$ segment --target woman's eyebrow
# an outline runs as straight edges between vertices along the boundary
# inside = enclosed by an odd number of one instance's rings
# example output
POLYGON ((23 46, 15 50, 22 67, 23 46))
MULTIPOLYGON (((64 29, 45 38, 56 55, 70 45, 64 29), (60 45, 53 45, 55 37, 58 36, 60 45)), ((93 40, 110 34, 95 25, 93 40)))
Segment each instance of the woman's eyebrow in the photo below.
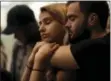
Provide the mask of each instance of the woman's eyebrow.
POLYGON ((52 20, 54 18, 51 17, 47 17, 43 19, 43 21, 52 20))

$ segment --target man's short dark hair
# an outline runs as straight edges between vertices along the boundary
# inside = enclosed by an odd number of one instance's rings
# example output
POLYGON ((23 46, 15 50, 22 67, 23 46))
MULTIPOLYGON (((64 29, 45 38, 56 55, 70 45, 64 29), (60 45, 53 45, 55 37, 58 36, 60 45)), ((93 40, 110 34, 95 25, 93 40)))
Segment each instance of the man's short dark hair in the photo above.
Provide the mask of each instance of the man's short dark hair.
POLYGON ((103 29, 105 29, 107 21, 107 19, 109 15, 109 7, 107 1, 68 1, 67 4, 67 6, 71 4, 71 3, 78 2, 79 2, 81 11, 82 12, 87 15, 88 15, 93 12, 94 14, 95 12, 98 16, 100 21, 100 25, 101 25, 103 29))

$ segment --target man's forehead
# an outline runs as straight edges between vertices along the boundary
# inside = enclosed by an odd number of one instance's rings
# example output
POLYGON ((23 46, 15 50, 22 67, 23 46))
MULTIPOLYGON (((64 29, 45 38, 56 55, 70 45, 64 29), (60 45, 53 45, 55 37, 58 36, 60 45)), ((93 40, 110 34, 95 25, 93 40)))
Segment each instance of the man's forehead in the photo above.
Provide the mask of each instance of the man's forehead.
POLYGON ((74 2, 70 4, 69 3, 67 10, 67 15, 72 14, 77 14, 81 13, 80 10, 79 2, 74 2))

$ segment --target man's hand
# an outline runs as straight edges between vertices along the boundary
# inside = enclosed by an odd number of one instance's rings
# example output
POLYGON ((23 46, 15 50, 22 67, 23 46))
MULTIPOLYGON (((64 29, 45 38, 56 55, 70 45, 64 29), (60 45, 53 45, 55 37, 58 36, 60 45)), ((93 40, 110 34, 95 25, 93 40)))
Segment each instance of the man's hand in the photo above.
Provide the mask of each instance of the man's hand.
MULTIPOLYGON (((34 67, 33 68, 37 68, 38 69, 37 67, 39 66, 41 67, 42 66, 42 68, 45 68, 46 67, 47 68, 47 64, 49 64, 50 63, 50 60, 53 54, 59 46, 59 45, 55 43, 48 43, 43 45, 43 46, 41 46, 37 53, 36 52, 35 59, 34 59, 34 67)), ((40 68, 39 69, 40 69, 40 68)))

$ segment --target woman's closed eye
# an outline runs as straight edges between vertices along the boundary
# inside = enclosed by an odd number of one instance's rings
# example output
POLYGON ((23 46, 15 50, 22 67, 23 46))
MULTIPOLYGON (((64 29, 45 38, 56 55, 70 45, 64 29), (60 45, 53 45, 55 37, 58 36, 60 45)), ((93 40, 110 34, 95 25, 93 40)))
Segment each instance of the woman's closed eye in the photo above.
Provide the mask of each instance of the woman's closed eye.
POLYGON ((50 19, 46 19, 45 21, 44 19, 44 24, 48 25, 49 24, 53 21, 50 19))

